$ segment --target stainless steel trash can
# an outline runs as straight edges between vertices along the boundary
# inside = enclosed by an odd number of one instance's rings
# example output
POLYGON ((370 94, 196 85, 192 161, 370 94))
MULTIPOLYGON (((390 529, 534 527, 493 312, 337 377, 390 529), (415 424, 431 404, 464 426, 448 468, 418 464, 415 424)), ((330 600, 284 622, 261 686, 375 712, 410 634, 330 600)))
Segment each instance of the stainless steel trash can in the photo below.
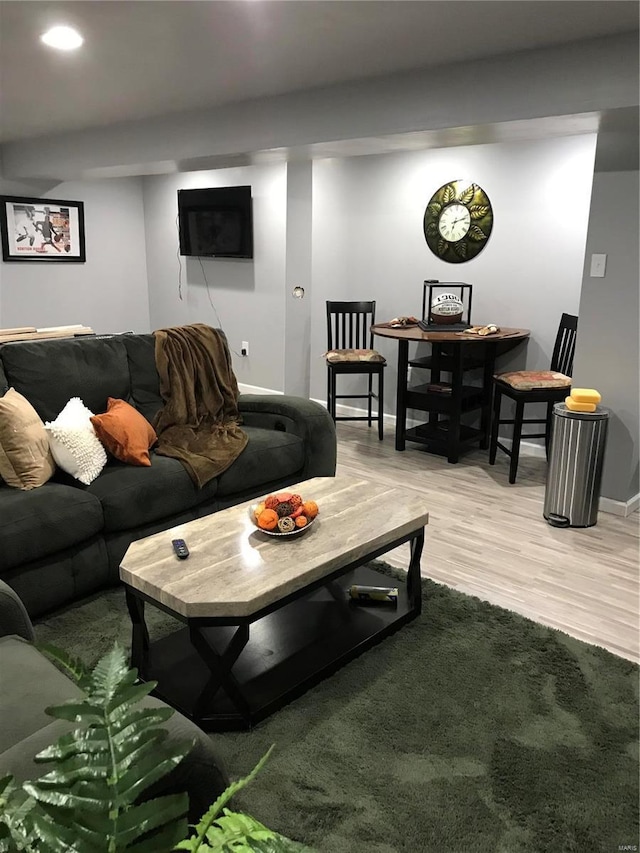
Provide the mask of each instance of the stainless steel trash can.
POLYGON ((553 407, 551 436, 543 515, 550 525, 560 527, 587 527, 596 525, 609 414, 607 409, 598 407, 594 413, 575 412, 568 409, 565 403, 556 403, 553 407))

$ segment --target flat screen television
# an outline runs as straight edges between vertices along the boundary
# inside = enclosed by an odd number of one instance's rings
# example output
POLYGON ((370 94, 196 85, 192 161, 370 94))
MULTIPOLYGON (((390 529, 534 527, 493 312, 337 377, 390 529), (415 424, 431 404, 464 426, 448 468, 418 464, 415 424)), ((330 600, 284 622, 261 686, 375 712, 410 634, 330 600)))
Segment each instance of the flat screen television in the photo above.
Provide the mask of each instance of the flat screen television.
POLYGON ((253 258, 253 231, 251 186, 246 186, 185 190, 178 190, 179 239, 181 255, 228 258, 253 258))

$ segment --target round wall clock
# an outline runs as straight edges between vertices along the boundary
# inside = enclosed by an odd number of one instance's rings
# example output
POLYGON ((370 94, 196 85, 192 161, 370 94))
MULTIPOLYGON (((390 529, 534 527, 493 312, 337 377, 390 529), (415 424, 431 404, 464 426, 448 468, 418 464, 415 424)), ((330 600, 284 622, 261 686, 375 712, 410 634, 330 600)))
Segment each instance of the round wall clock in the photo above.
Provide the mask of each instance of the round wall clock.
POLYGON ((478 255, 485 246, 491 233, 493 222, 493 213, 490 201, 486 193, 479 185, 461 180, 454 180, 440 187, 431 198, 426 208, 424 216, 424 231, 426 242, 433 253, 443 260, 452 263, 461 263, 472 259, 478 255))

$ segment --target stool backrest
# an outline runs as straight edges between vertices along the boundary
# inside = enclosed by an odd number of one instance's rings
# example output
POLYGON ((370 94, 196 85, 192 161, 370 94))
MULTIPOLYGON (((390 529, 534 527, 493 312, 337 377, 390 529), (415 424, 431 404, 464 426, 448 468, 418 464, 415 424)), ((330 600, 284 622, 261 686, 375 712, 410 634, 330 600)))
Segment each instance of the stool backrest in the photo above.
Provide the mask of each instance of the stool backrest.
POLYGON ((555 343, 550 366, 550 369, 564 374, 569 377, 572 376, 573 363, 577 334, 578 317, 576 316, 563 313, 561 319, 555 343))
POLYGON ((373 335, 370 328, 375 322, 376 301, 326 301, 327 317, 327 335, 328 349, 373 349, 373 335))

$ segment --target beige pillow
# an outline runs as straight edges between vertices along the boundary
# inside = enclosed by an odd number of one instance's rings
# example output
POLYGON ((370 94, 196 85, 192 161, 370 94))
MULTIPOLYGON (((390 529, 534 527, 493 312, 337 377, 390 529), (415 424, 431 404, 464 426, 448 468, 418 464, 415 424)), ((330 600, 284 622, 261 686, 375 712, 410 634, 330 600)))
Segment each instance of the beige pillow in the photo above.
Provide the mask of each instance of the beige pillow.
POLYGON ((10 387, 5 395, 0 398, 0 474, 8 485, 19 489, 28 490, 41 486, 50 479, 55 470, 55 464, 50 449, 48 436, 43 423, 36 411, 26 398, 10 387))

